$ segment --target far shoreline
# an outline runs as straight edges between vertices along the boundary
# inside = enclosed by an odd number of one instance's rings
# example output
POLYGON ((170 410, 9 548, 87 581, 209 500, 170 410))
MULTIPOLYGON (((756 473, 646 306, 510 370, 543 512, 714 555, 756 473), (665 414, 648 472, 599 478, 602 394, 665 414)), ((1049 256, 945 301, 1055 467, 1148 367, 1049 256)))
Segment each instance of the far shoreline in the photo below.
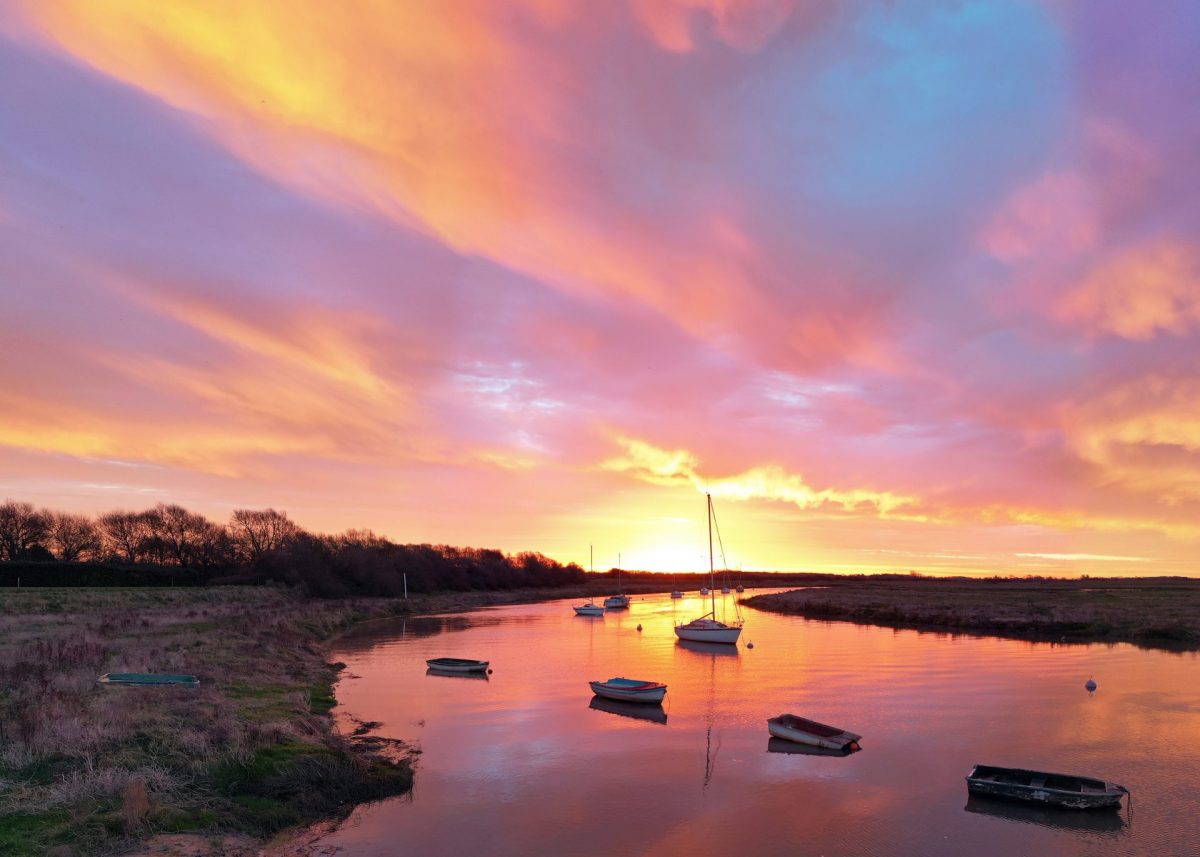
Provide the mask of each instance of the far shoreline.
POLYGON ((740 603, 764 611, 800 616, 811 620, 844 622, 926 632, 988 636, 1052 643, 1127 643, 1142 647, 1176 652, 1200 650, 1200 579, 1186 578, 983 579, 916 577, 853 578, 817 588, 799 589, 744 598, 740 603))

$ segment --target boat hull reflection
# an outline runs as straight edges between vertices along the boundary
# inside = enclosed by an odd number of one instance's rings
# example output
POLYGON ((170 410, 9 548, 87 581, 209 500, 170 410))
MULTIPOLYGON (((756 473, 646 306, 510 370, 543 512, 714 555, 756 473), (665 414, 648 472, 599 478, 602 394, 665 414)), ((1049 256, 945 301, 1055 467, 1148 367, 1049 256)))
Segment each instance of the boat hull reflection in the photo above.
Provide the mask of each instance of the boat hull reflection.
POLYGON ((1041 806, 986 796, 970 795, 964 808, 967 812, 990 816, 1012 822, 1065 830, 1115 834, 1125 831, 1127 823, 1122 815, 1115 812, 1065 812, 1058 808, 1041 806))
POLYGON ((767 752, 794 755, 844 757, 860 751, 862 749, 856 745, 838 749, 820 747, 813 745, 801 744, 772 736, 768 741, 767 752))
POLYGON ((589 708, 607 713, 629 718, 666 725, 668 716, 659 705, 612 700, 594 695, 589 704, 589 708))
POLYGON ((730 656, 736 657, 739 653, 739 649, 735 646, 721 643, 701 642, 689 640, 678 639, 675 644, 677 649, 682 649, 693 653, 730 656))

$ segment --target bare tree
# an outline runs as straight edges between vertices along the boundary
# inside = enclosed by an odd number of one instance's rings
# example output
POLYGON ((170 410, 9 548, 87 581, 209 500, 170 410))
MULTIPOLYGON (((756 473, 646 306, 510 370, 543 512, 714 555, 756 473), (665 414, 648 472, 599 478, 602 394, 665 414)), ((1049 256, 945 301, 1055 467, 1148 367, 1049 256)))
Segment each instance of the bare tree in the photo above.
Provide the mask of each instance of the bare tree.
POLYGON ((236 510, 232 513, 229 528, 236 547, 242 559, 251 565, 265 554, 283 547, 299 534, 300 528, 283 513, 270 508, 263 510, 236 510))
POLYGON ((226 528, 204 519, 204 526, 195 536, 193 560, 196 565, 202 568, 212 568, 233 565, 234 553, 234 544, 226 528))
POLYGON ((162 565, 166 564, 169 551, 164 519, 159 506, 142 512, 138 514, 142 530, 142 537, 138 547, 138 556, 140 562, 162 565))
POLYGON ((201 515, 192 513, 178 505, 159 504, 154 511, 159 525, 159 535, 164 545, 168 560, 182 566, 194 564, 199 544, 207 529, 213 525, 201 515))
POLYGON ((141 514, 129 511, 113 511, 100 516, 99 523, 105 551, 132 564, 138 561, 140 547, 145 537, 145 527, 141 514))
POLYGON ((102 544, 99 529, 91 519, 85 516, 61 512, 49 514, 49 542, 58 559, 65 562, 75 562, 85 558, 90 558, 100 551, 102 544))
POLYGON ((12 561, 26 558, 32 548, 45 540, 47 536, 49 519, 46 513, 36 509, 31 503, 8 500, 0 506, 0 558, 12 561))

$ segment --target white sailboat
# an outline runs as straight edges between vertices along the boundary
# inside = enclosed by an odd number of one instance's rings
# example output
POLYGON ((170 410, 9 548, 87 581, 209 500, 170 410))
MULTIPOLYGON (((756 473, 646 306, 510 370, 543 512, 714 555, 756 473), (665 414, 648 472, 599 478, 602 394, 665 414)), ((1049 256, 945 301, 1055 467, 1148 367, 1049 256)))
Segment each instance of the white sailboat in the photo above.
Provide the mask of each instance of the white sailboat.
POLYGON ((619 565, 617 569, 618 585, 618 594, 614 596, 610 596, 603 601, 604 607, 610 609, 621 609, 628 608, 630 601, 629 597, 623 594, 621 583, 621 570, 619 565))
POLYGON ((707 502, 710 561, 710 584, 706 593, 702 589, 702 594, 710 594, 710 612, 687 623, 675 626, 674 630, 679 639, 698 642, 736 644, 742 629, 742 622, 730 625, 717 620, 715 613, 715 576, 712 541, 713 511, 711 495, 706 494, 707 502))

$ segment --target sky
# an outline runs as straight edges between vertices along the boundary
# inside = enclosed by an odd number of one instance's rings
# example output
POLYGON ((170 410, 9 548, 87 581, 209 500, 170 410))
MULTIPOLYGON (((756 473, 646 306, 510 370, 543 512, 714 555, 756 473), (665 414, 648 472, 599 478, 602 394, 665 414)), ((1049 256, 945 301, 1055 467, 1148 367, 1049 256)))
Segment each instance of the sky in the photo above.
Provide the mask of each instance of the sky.
POLYGON ((564 561, 669 571, 707 567, 704 492, 712 492, 728 566, 764 570, 1078 575, 1200 574, 1200 3, 659 0, 298 3, 0 0, 0 496, 83 513, 175 502, 223 521, 233 508, 274 506, 315 532, 368 527, 395 540, 537 550, 564 561))

